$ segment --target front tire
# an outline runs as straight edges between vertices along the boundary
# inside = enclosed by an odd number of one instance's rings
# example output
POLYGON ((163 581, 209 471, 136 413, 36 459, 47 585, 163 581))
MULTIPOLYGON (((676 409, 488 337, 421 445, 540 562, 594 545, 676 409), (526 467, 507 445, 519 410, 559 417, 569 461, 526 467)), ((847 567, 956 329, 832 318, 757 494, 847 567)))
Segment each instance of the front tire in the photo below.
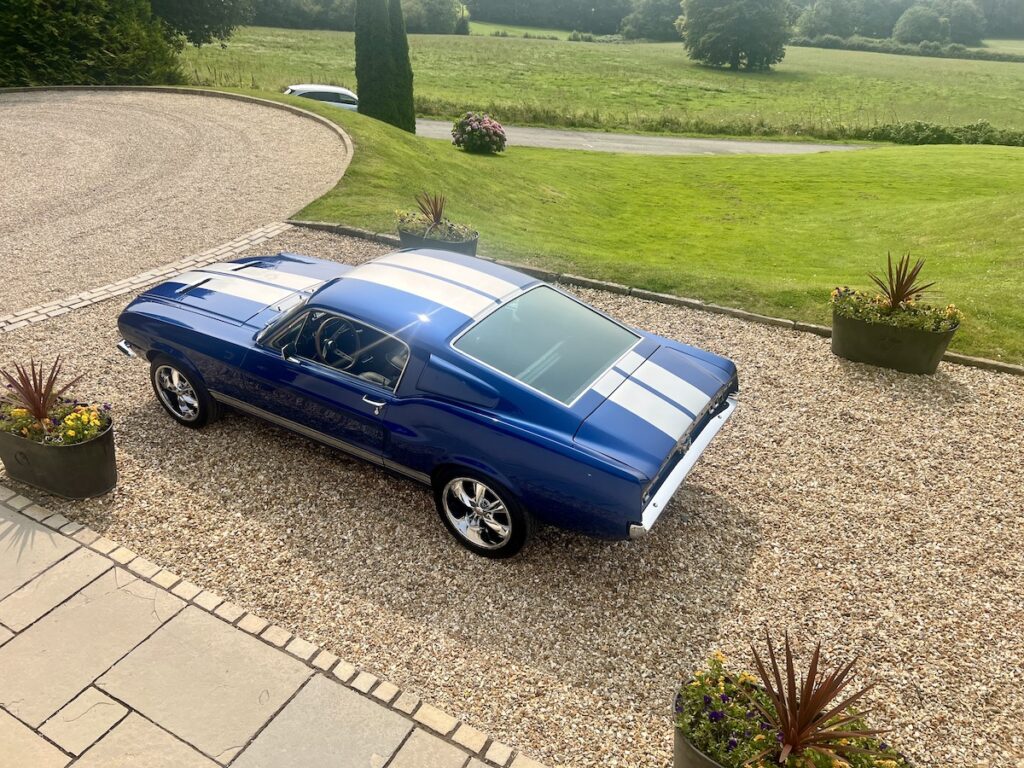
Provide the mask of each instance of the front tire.
POLYGON ((507 488, 482 474, 469 470, 454 469, 438 474, 433 483, 435 502, 439 516, 454 538, 464 547, 477 555, 498 559, 509 558, 519 553, 532 534, 534 523, 530 514, 507 488))
POLYGON ((158 401, 169 415, 180 424, 189 428, 197 429, 217 419, 221 412, 219 405, 211 396, 199 376, 179 362, 165 356, 158 356, 151 362, 151 382, 158 401))

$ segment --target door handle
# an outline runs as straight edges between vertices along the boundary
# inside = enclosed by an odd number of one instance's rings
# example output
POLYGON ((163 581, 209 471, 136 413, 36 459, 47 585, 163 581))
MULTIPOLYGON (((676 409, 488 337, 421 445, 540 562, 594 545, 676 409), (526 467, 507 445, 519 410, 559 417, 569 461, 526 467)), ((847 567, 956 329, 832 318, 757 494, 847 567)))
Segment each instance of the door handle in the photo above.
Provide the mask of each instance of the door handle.
POLYGON ((370 396, 363 396, 362 401, 374 408, 374 415, 379 415, 381 409, 386 405, 386 401, 380 401, 372 399, 370 396))

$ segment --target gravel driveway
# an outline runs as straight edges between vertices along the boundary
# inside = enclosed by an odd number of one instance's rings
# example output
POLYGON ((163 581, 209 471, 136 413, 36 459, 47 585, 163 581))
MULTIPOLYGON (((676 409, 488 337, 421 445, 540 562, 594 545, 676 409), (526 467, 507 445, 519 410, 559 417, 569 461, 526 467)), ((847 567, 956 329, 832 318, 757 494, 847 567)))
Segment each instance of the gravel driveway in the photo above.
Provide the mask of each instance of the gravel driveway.
MULTIPOLYGON (((837 360, 822 338, 602 292, 579 291, 585 298, 629 322, 734 357, 741 371, 741 405, 649 538, 610 544, 544 528, 519 560, 496 564, 459 549, 436 519, 428 491, 326 448, 236 414, 199 433, 178 427, 157 408, 143 366, 115 353, 115 317, 124 304, 113 301, 0 336, 0 361, 63 352, 69 368, 86 372, 81 395, 112 401, 115 408, 121 481, 114 495, 82 504, 48 500, 47 505, 369 669, 549 762, 569 766, 666 766, 671 749, 669 714, 673 685, 716 647, 746 662, 746 647, 764 627, 793 632, 803 647, 814 638, 838 658, 861 653, 863 675, 879 680, 876 721, 895 725, 891 739, 920 766, 1014 765, 1023 758, 1024 560, 1024 379, 944 363, 936 377, 910 377, 837 360)), ((274 241, 276 247, 356 261, 383 250, 365 242, 294 230, 274 241)))
POLYGON ((0 272, 11 278, 0 281, 0 315, 99 286, 224 242, 270 221, 281 221, 329 189, 339 180, 345 152, 341 139, 328 128, 289 112, 234 100, 166 93, 52 91, 0 94, 0 272))

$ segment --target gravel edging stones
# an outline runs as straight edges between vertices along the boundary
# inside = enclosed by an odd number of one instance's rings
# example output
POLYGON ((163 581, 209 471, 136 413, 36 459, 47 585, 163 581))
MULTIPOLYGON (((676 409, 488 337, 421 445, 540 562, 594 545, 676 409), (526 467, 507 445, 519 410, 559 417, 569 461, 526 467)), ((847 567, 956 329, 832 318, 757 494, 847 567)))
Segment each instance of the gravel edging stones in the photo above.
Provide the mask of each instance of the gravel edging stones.
POLYGON ((13 765, 61 768, 77 758, 76 766, 119 764, 127 757, 198 768, 300 764, 305 768, 409 765, 419 768, 527 768, 541 765, 414 695, 355 666, 129 550, 6 487, 0 485, 0 546, 6 551, 0 570, 0 735, 5 759, 13 765))

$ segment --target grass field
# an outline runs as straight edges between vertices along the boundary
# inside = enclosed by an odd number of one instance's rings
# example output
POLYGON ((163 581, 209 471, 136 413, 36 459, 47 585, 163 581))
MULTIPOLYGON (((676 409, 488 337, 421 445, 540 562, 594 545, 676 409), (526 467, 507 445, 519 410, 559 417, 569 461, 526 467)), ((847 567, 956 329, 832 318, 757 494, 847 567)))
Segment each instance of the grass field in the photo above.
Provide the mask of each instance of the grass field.
POLYGON ((505 31, 508 35, 521 37, 525 34, 547 37, 556 37, 562 40, 568 39, 570 32, 565 30, 521 26, 473 21, 470 26, 470 35, 489 36, 498 31, 505 31))
POLYGON ((828 323, 827 296, 836 283, 868 288, 867 271, 883 267, 887 249, 927 258, 926 277, 939 283, 934 302, 953 302, 963 307, 969 318, 953 343, 958 351, 1015 361, 1024 361, 1024 186, 1024 149, 997 147, 899 147, 799 156, 648 157, 519 148, 497 157, 467 156, 443 142, 417 138, 357 114, 291 99, 342 124, 357 146, 354 160, 339 186, 299 214, 301 218, 348 223, 381 231, 394 231, 394 210, 411 206, 414 194, 424 189, 448 194, 452 215, 480 229, 483 252, 493 256, 703 299, 772 315, 828 323))
MULTIPOLYGON (((1024 129, 1024 64, 943 59, 791 47, 784 62, 771 73, 735 73, 700 67, 687 59, 680 44, 605 44, 468 36, 415 36, 410 37, 419 113, 446 118, 468 109, 488 109, 507 122, 635 130, 669 130, 698 133, 808 133, 828 137, 838 124, 861 125, 912 119, 961 124, 984 118, 999 127, 1024 129)), ((214 46, 186 50, 186 70, 201 84, 278 91, 295 82, 323 82, 354 86, 352 33, 248 28, 239 31, 224 49, 214 46)))
POLYGON ((982 49, 992 51, 1015 54, 1024 54, 1024 40, 1020 39, 988 39, 983 41, 982 49))

